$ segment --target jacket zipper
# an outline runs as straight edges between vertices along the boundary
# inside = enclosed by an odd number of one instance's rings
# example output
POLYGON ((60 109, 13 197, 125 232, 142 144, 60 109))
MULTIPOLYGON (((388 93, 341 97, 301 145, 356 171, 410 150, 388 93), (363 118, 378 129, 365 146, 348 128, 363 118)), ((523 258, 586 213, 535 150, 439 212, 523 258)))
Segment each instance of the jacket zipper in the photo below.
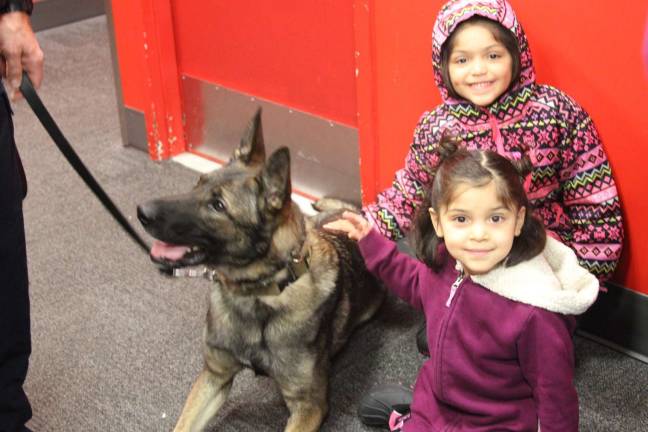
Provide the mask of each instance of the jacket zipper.
POLYGON ((502 155, 506 155, 504 147, 504 140, 501 134, 498 123, 496 117, 492 115, 492 114, 489 110, 485 109, 486 114, 487 113, 492 132, 492 139, 496 144, 497 148, 497 152, 502 155))
POLYGON ((445 336, 449 325, 449 321, 452 319, 453 309, 452 301, 465 278, 463 269, 461 270, 456 279, 451 286, 450 293, 445 305, 449 309, 442 322, 438 337, 437 337, 435 354, 436 360, 434 386, 438 391, 438 395, 443 402, 445 402, 445 391, 442 377, 443 373, 442 369, 443 345, 445 340, 445 336))
POLYGON ((457 278, 454 282, 451 287, 449 296, 445 304, 446 307, 450 307, 452 301, 455 295, 457 290, 464 279, 464 275, 463 272, 460 272, 457 278))

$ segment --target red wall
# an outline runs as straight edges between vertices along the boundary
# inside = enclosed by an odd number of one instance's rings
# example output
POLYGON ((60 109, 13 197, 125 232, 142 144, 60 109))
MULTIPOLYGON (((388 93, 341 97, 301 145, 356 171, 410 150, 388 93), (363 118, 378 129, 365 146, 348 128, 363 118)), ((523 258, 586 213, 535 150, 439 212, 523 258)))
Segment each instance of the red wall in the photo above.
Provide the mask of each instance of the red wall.
POLYGON ((310 1, 296 0, 259 1, 255 0, 213 0, 209 2, 191 2, 177 0, 172 2, 179 72, 185 74, 308 112, 352 126, 356 126, 356 116, 353 43, 354 39, 352 2, 347 0, 310 1))
MULTIPOLYGON (((280 0, 271 2, 214 0, 209 2, 189 2, 178 0, 165 0, 158 3, 160 8, 170 8, 174 19, 174 33, 179 73, 188 75, 261 97, 352 126, 356 125, 356 105, 354 67, 354 36, 352 2, 341 0, 321 2, 306 2, 294 0, 280 0)), ((111 0, 123 95, 126 106, 143 112, 146 105, 144 47, 143 0, 111 0)))
POLYGON ((108 3, 112 5, 112 14, 114 26, 115 42, 124 103, 127 107, 140 111, 144 111, 146 100, 145 82, 146 78, 143 43, 143 30, 144 32, 142 5, 140 1, 126 0, 113 0, 108 3))
MULTIPOLYGON (((171 10, 179 74, 187 74, 359 128, 364 200, 372 200, 377 192, 391 183, 394 171, 402 166, 414 126, 420 114, 440 102, 432 77, 430 42, 432 25, 441 0, 410 0, 402 2, 373 0, 331 0, 324 2, 281 0, 271 2, 214 0, 209 2, 112 0, 116 38, 125 105, 143 111, 148 97, 144 90, 147 79, 143 56, 142 2, 171 10)), ((622 268, 617 280, 627 287, 648 294, 648 252, 640 247, 648 243, 648 229, 639 222, 648 207, 641 190, 648 182, 642 162, 648 160, 648 84, 641 58, 641 48, 648 9, 646 0, 626 0, 621 4, 583 0, 545 0, 541 2, 511 0, 526 31, 534 58, 539 82, 551 84, 563 89, 583 105, 593 118, 603 139, 615 173, 624 207, 627 238, 622 268)))

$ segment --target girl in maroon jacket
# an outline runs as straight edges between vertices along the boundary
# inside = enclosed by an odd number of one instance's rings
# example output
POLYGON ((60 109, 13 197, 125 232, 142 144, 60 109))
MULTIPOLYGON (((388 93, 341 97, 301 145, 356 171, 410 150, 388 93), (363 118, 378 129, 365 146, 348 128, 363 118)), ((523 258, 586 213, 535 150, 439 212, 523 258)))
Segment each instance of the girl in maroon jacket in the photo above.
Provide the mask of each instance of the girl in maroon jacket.
POLYGON ((573 432, 578 430, 578 402, 573 380, 574 373, 572 336, 575 324, 573 316, 583 313, 597 298, 598 279, 580 266, 573 250, 545 234, 542 223, 533 217, 520 174, 510 161, 494 152, 458 150, 453 141, 445 140, 436 149, 441 163, 419 212, 414 228, 415 249, 420 261, 398 251, 396 245, 382 236, 367 220, 356 214, 345 212, 343 219, 327 224, 326 228, 344 231, 358 242, 368 268, 398 296, 425 313, 430 357, 423 366, 416 380, 410 414, 403 416, 393 412, 389 422, 390 429, 408 432, 451 431, 512 431, 573 432))

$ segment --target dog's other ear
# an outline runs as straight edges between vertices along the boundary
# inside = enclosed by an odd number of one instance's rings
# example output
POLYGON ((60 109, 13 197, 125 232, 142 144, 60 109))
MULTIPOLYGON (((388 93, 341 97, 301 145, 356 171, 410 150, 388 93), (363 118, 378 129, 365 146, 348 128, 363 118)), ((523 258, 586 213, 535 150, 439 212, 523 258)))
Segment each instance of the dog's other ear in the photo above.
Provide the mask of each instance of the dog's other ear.
POLYGON ((238 147, 234 152, 230 161, 231 162, 238 161, 245 165, 250 166, 261 165, 265 160, 265 149, 261 118, 261 108, 258 108, 254 116, 249 122, 238 147))
POLYGON ((278 211, 291 199, 290 157, 289 149, 286 147, 281 147, 271 155, 261 173, 261 179, 264 186, 266 202, 271 210, 278 211))

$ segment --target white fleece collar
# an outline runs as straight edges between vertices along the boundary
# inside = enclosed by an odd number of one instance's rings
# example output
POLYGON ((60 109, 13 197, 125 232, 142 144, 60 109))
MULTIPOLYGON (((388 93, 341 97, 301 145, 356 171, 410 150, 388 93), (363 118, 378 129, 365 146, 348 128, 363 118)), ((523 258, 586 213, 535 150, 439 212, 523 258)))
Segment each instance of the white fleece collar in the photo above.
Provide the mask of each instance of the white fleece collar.
POLYGON ((571 249, 560 242, 548 236, 545 248, 542 253, 531 259, 511 267, 499 266, 486 274, 470 276, 473 281, 498 294, 509 299, 565 315, 578 315, 584 313, 594 302, 599 292, 599 282, 596 277, 579 265, 576 255, 571 249))

